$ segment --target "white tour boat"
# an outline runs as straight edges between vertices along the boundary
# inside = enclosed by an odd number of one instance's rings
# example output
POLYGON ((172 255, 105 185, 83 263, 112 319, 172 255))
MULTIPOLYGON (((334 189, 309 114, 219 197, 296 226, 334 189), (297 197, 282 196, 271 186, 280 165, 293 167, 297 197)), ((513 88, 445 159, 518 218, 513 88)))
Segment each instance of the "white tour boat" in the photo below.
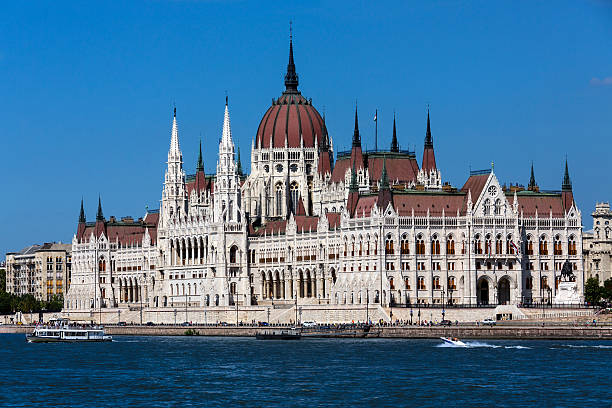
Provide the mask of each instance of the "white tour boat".
POLYGON ((33 343, 60 342, 103 342, 112 341, 112 336, 105 334, 103 327, 99 326, 74 326, 69 325, 55 326, 48 326, 37 326, 32 334, 26 334, 26 342, 33 343))
POLYGON ((461 347, 467 347, 467 345, 463 342, 457 338, 452 338, 440 337, 440 339, 444 341, 446 344, 450 344, 454 346, 461 347))

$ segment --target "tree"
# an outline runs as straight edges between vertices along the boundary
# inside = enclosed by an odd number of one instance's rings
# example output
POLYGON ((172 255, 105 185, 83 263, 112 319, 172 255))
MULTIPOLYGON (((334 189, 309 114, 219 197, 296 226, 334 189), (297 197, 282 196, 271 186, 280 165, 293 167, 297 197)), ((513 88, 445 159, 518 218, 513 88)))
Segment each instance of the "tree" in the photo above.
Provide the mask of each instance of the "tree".
POLYGON ((585 293, 585 299, 589 304, 593 305, 597 304, 601 301, 601 297, 602 291, 597 278, 592 277, 586 280, 584 295, 585 293))
POLYGON ((5 269, 0 269, 0 293, 5 293, 6 291, 6 273, 5 269))
POLYGON ((605 281, 604 281, 602 289, 602 298, 608 301, 608 302, 612 301, 612 278, 610 278, 605 281))

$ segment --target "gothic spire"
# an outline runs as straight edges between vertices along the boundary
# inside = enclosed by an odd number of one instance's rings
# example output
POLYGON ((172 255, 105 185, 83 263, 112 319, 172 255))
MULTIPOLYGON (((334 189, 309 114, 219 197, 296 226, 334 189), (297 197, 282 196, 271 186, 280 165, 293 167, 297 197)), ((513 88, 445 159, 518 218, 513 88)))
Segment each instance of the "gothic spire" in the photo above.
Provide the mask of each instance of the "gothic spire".
POLYGON ((388 190, 389 188, 389 183, 387 171, 386 166, 386 156, 384 156, 383 161, 383 166, 381 175, 380 188, 382 190, 388 190))
POLYGON ((356 105, 355 112, 355 123, 353 139, 352 144, 353 147, 360 147, 361 145, 360 135, 359 133, 358 120, 357 107, 356 105))
POLYGON ((536 184, 534 173, 534 170, 533 163, 532 161, 531 168, 531 173, 529 182, 528 186, 528 190, 532 191, 535 190, 536 184))
POLYGON ((238 146, 237 151, 237 174, 240 176, 244 175, 243 174, 243 172, 241 162, 240 150, 238 146))
POLYGON ((394 113, 393 124, 393 135, 391 145, 391 152, 399 152, 399 147, 397 138, 396 133, 396 124, 395 115, 394 113))
POLYGON ((353 162, 353 166, 351 170, 351 180, 349 188, 349 192, 357 192, 358 190, 357 177, 355 165, 355 162, 353 162))
POLYGON ((562 191, 572 191, 572 185, 571 180, 569 175, 567 159, 566 157, 565 165, 565 169, 563 181, 562 186, 562 191))
POLYGON ((172 127, 171 143, 169 155, 170 156, 177 158, 181 156, 178 135, 178 127, 176 117, 176 107, 174 107, 174 113, 172 127))
POLYGON ((200 139, 199 148, 199 154, 197 163, 196 172, 202 172, 204 171, 202 155, 201 141, 200 139))
POLYGON ((86 219, 84 209, 83 199, 82 198, 81 203, 79 219, 79 223, 85 223, 86 221, 86 219))
POLYGON ((224 120, 222 134, 222 143, 226 145, 232 143, 231 134, 230 117, 229 115, 228 104, 227 102, 228 100, 226 95, 226 102, 224 116, 224 120))
POLYGON ((285 76, 285 80, 286 92, 291 93, 296 93, 298 92, 297 88, 299 83, 294 61, 292 41, 292 28, 290 22, 290 39, 289 60, 287 68, 287 72, 285 76))
POLYGON ((428 108, 427 115, 427 125, 425 141, 425 148, 431 147, 432 149, 433 147, 433 142, 431 134, 430 125, 429 109, 428 108))
POLYGON ((97 209, 96 221, 104 221, 104 217, 103 215, 101 203, 101 199, 99 195, 98 211, 97 209))

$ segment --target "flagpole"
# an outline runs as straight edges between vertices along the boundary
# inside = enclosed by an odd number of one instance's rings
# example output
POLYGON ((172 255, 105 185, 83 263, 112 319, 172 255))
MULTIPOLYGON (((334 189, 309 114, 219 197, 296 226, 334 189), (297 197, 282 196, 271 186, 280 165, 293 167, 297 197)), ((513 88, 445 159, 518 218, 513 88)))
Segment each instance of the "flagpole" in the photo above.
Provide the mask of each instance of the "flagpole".
POLYGON ((377 145, 377 114, 377 110, 376 108, 375 115, 375 151, 377 151, 378 150, 377 145))

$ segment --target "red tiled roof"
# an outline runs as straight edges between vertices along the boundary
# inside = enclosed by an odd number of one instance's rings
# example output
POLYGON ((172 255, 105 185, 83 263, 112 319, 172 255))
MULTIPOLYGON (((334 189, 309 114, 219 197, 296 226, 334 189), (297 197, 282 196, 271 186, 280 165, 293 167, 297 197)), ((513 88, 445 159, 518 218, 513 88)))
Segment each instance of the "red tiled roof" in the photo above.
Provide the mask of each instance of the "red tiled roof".
POLYGON ((86 224, 85 228, 79 228, 77 235, 78 240, 88 239, 92 232, 98 238, 103 232, 110 242, 117 242, 121 245, 141 245, 146 230, 147 228, 153 244, 156 244, 157 238, 157 228, 159 217, 159 213, 148 213, 142 221, 135 221, 131 223, 123 222, 114 222, 106 221, 86 224))
MULTIPOLYGON (((375 155, 365 155, 365 159, 371 183, 379 182, 382 172, 383 163, 386 155, 386 164, 388 177, 391 182, 399 181, 401 183, 406 183, 416 180, 416 176, 419 170, 418 164, 414 156, 398 154, 396 153, 385 155, 378 153, 375 155)), ((345 174, 352 166, 352 162, 350 156, 342 156, 336 162, 333 171, 331 181, 336 182, 344 181, 345 174)), ((358 170, 359 166, 357 163, 356 167, 358 170)))
POLYGON ((280 230, 280 234, 285 234, 286 230, 286 226, 287 220, 275 220, 273 221, 269 221, 265 224, 257 229, 253 229, 252 225, 249 226, 251 235, 259 236, 270 235, 275 234, 273 235, 278 235, 280 230))
POLYGON ((436 164, 434 151, 433 147, 426 147, 424 150, 423 154, 422 169, 428 172, 432 169, 436 169, 436 164))
POLYGON ((489 174, 482 174, 480 175, 471 175, 465 183, 461 190, 467 194, 468 190, 471 191, 472 202, 473 200, 474 204, 480 196, 486 182, 488 180, 489 174))
POLYGON ((328 221, 329 227, 329 229, 335 229, 339 227, 340 226, 341 214, 336 212, 328 212, 326 215, 328 221))
MULTIPOLYGON (((552 209, 552 217, 563 217, 565 216, 561 194, 542 194, 527 192, 519 192, 517 196, 519 204, 518 208, 519 214, 522 212, 524 217, 535 217, 536 209, 539 217, 548 217, 552 209)), ((507 194, 508 200, 512 205, 513 199, 511 194, 507 194)))
POLYGON ((377 202, 377 196, 369 195, 367 196, 360 196, 357 203, 355 211, 355 218, 359 218, 363 217, 365 211, 365 217, 369 217, 373 208, 377 202))
POLYGON ((295 216, 295 219, 297 227, 297 233, 313 231, 317 231, 319 217, 315 216, 295 216))
POLYGON ((443 209, 446 216, 455 216, 458 209, 461 215, 465 213, 465 194, 459 193, 453 193, 449 194, 441 193, 420 193, 408 193, 404 194, 398 193, 393 193, 393 204, 396 211, 402 216, 411 216, 413 208, 415 216, 426 216, 428 209, 431 216, 441 216, 443 209))

